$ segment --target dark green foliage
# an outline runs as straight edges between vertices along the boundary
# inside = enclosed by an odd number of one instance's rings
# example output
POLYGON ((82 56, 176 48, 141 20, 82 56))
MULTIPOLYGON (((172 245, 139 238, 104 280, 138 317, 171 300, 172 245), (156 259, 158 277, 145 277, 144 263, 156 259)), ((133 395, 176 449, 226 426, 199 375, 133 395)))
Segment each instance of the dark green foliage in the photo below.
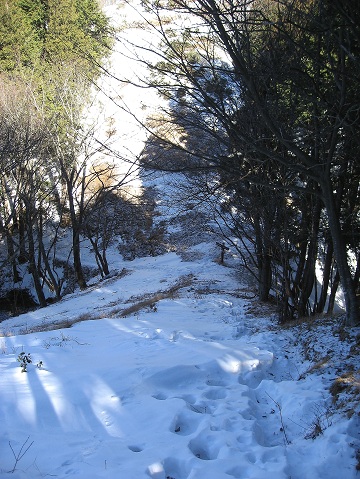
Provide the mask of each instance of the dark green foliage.
POLYGON ((85 63, 89 69, 94 70, 94 65, 101 61, 111 45, 109 21, 101 11, 96 0, 22 0, 11 2, 4 0, 0 0, 0 71, 12 71, 24 68, 30 68, 42 72, 48 68, 49 63, 55 64, 61 61, 80 63, 85 63))
POLYGON ((25 67, 33 67, 41 53, 41 46, 38 41, 37 34, 24 13, 15 2, 9 2, 6 0, 0 0, 0 71, 12 71, 25 67))
POLYGON ((49 6, 47 0, 19 0, 18 5, 20 9, 24 14, 29 24, 32 28, 34 32, 37 36, 40 43, 45 41, 46 34, 49 18, 49 6))

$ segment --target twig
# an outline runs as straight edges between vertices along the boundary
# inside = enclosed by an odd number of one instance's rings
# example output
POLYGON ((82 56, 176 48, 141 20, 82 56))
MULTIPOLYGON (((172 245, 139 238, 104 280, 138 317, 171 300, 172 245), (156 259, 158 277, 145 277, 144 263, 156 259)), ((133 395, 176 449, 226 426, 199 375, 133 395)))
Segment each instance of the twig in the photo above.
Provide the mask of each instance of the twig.
POLYGON ((16 456, 16 454, 12 446, 10 441, 9 440, 9 445, 11 449, 15 459, 15 463, 13 468, 10 472, 9 470, 10 473, 14 473, 15 470, 18 463, 24 456, 30 448, 34 442, 33 440, 30 444, 29 444, 25 450, 24 449, 30 438, 30 436, 28 436, 28 437, 23 444, 20 449, 20 450, 16 456))
POLYGON ((282 408, 279 402, 278 402, 274 399, 266 392, 267 396, 272 400, 278 409, 280 417, 281 425, 281 429, 280 429, 283 433, 284 437, 284 441, 286 445, 292 444, 291 443, 291 441, 289 441, 286 431, 285 426, 283 419, 282 412, 282 408))

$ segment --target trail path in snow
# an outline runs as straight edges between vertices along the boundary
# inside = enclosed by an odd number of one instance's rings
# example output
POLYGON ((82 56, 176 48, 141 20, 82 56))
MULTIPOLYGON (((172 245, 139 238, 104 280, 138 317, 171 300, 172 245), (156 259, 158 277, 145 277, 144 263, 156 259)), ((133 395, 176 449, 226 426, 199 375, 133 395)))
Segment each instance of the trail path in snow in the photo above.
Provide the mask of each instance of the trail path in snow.
POLYGON ((28 435, 33 444, 11 477, 18 479, 40 478, 45 476, 86 478, 169 479, 269 479, 338 478, 341 469, 343 478, 355 478, 354 454, 350 444, 358 439, 356 418, 347 423, 334 416, 324 428, 323 436, 314 441, 303 436, 313 427, 314 411, 323 414, 331 399, 325 396, 325 378, 315 375, 299 380, 299 375, 309 366, 300 362, 294 334, 268 330, 272 319, 255 317, 248 313, 251 303, 232 294, 240 285, 231 268, 220 266, 212 254, 211 244, 203 244, 204 256, 196 262, 184 262, 175 252, 156 258, 142 258, 127 264, 132 269, 127 276, 102 282, 90 292, 71 296, 47 308, 6 321, 1 327, 15 333, 17 328, 49 322, 61 314, 64 319, 85 313, 101 313, 102 319, 77 323, 70 328, 2 338, 2 350, 0 378, 0 478, 8 477, 14 461, 8 442, 18 451, 28 435), (193 283, 179 289, 173 297, 163 299, 126 317, 106 316, 111 301, 121 310, 129 305, 128 298, 141 298, 192 274, 193 283), (15 360, 21 350, 31 353, 34 362, 24 374, 15 360), (44 363, 40 370, 35 365, 40 361, 44 363))

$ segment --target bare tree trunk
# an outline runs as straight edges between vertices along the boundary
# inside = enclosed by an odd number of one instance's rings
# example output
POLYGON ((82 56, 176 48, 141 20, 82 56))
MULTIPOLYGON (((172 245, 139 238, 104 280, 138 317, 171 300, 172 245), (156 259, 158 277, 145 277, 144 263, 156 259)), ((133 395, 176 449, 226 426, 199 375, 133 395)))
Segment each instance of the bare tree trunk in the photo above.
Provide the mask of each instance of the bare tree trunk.
POLYGON ((25 219, 26 214, 24 212, 24 208, 20 201, 18 217, 17 219, 18 223, 19 245, 19 253, 18 260, 20 264, 23 264, 27 262, 28 257, 26 249, 25 230, 26 230, 25 219))
POLYGON ((81 261, 81 255, 80 232, 80 227, 75 208, 74 200, 73 181, 73 174, 69 176, 63 167, 62 169, 64 174, 63 176, 66 182, 68 197, 72 231, 73 262, 75 272, 76 276, 77 282, 81 290, 88 288, 86 282, 81 261))
POLYGON ((347 248, 343 235, 333 193, 331 187, 330 181, 324 180, 321 185, 324 203, 327 211, 330 230, 334 248, 334 254, 344 294, 346 309, 346 320, 348 325, 353 326, 359 324, 360 319, 359 302, 356 295, 355 286, 348 262, 347 248))
POLYGON ((13 277, 13 282, 16 283, 20 282, 22 278, 21 278, 17 269, 15 250, 14 245, 14 241, 8 227, 5 228, 5 229, 8 258, 11 264, 13 277))
POLYGON ((359 297, 360 295, 360 251, 358 254, 357 261, 357 265, 356 270, 354 276, 354 284, 357 296, 359 297))
POLYGON ((315 311, 317 313, 321 313, 324 311, 326 303, 331 272, 331 268, 333 264, 333 248, 331 239, 327 246, 327 250, 325 255, 322 284, 321 290, 320 297, 317 303, 315 311))
POLYGON ((80 235, 77 227, 73 227, 73 232, 72 236, 73 240, 73 253, 74 267, 77 280, 79 286, 82 291, 87 288, 86 282, 81 261, 80 235))
POLYGON ((316 203, 312 212, 312 220, 311 231, 307 251, 307 255, 301 280, 300 289, 300 296, 298 302, 298 313, 300 317, 309 315, 309 300, 314 288, 315 280, 315 268, 318 249, 318 236, 320 220, 320 215, 322 207, 320 199, 314 198, 316 203))
POLYGON ((331 291, 330 293, 327 314, 330 315, 332 314, 334 309, 336 292, 337 292, 340 281, 340 277, 338 269, 337 268, 334 279, 332 283, 331 291))
POLYGON ((98 246, 98 242, 97 238, 93 238, 90 231, 86 234, 89 239, 94 250, 96 260, 102 277, 106 276, 109 274, 109 270, 108 263, 106 257, 106 248, 104 247, 102 252, 101 253, 98 246))
POLYGON ((43 307, 47 305, 44 293, 42 287, 39 272, 37 268, 35 254, 35 246, 33 234, 33 219, 30 211, 29 211, 31 207, 26 207, 26 225, 28 241, 28 245, 29 253, 28 251, 29 259, 29 270, 32 275, 34 283, 35 288, 39 302, 40 306, 43 307))
POLYGON ((269 300, 269 295, 271 287, 272 279, 272 259, 271 255, 267 252, 268 253, 263 254, 261 260, 261 266, 259 269, 259 275, 258 292, 260 301, 264 301, 265 302, 269 300))
POLYGON ((62 281, 57 281, 50 265, 48 257, 48 253, 46 252, 43 240, 43 218, 41 209, 39 209, 38 235, 39 257, 43 260, 45 268, 45 275, 47 274, 49 278, 48 282, 51 286, 56 295, 56 299, 59 300, 61 299, 61 293, 62 281))

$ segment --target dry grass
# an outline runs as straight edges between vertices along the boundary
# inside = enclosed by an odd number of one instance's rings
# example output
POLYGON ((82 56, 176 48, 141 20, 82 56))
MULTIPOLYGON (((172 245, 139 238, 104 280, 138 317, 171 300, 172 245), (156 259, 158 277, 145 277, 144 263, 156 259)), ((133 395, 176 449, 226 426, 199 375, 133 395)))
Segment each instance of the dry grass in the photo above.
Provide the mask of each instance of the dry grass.
POLYGON ((34 326, 26 326, 16 332, 11 330, 3 331, 0 332, 0 337, 19 335, 24 335, 32 333, 63 329, 66 329, 77 323, 85 321, 102 319, 106 317, 126 317, 148 307, 154 311, 156 310, 156 303, 164 299, 175 298, 179 290, 185 287, 192 285, 195 279, 193 275, 189 274, 180 278, 171 286, 166 290, 138 297, 133 297, 126 301, 135 303, 127 308, 115 308, 108 312, 100 312, 96 314, 92 314, 87 312, 80 315, 74 318, 67 318, 58 322, 46 323, 45 322, 34 326))
POLYGON ((328 366, 331 359, 330 355, 327 355, 319 360, 313 364, 305 371, 299 376, 299 380, 304 378, 309 374, 313 373, 318 370, 324 369, 328 366))
POLYGON ((359 402, 360 398, 360 370, 352 370, 344 373, 340 376, 335 379, 330 388, 330 392, 333 398, 333 402, 336 403, 339 401, 340 395, 344 394, 359 402))
POLYGON ((139 311, 146 308, 150 308, 154 310, 156 303, 164 299, 168 299, 169 298, 173 299, 176 297, 179 290, 185 287, 191 286, 194 281, 194 276, 191 274, 186 276, 181 277, 176 283, 166 290, 158 292, 148 295, 144 295, 140 297, 134 297, 129 299, 128 302, 133 302, 135 303, 131 306, 125 309, 117 308, 110 312, 110 316, 115 317, 113 316, 125 317, 138 312, 139 311))

